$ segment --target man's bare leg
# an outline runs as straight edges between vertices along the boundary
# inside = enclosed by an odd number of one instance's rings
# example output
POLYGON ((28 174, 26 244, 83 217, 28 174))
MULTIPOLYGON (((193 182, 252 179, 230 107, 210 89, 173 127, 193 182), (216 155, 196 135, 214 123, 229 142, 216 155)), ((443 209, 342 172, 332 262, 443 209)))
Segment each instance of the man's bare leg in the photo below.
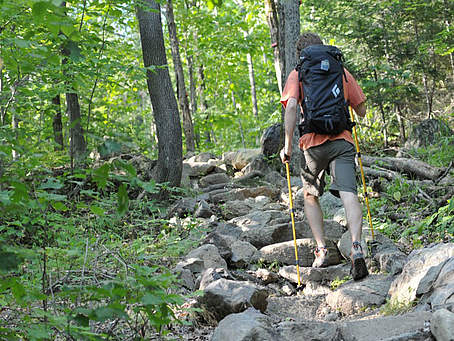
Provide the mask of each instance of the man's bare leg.
POLYGON ((323 222, 323 215, 318 198, 318 197, 308 193, 307 191, 304 191, 304 209, 305 215, 311 228, 313 236, 316 241, 318 247, 320 248, 326 246, 325 241, 323 222))
POLYGON ((339 192, 344 208, 345 208, 347 221, 351 236, 352 242, 361 242, 362 226, 362 209, 357 196, 355 193, 341 191, 339 192))

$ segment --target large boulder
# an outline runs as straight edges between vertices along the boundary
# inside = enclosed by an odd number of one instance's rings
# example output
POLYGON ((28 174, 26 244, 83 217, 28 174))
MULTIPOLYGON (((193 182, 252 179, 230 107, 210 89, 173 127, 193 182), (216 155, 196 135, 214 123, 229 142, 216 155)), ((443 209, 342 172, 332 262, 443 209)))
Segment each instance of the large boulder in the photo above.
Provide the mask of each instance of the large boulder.
POLYGON ((236 188, 229 191, 223 191, 219 193, 210 193, 210 200, 214 203, 221 203, 229 201, 238 200, 244 200, 248 198, 254 198, 258 196, 267 196, 274 199, 278 198, 280 193, 279 189, 268 186, 259 186, 261 187, 245 188, 236 188))
POLYGON ((241 149, 237 151, 227 152, 223 154, 222 158, 224 162, 232 167, 237 170, 241 170, 249 163, 254 160, 256 156, 260 155, 260 149, 241 149))
POLYGON ((177 264, 175 270, 177 271, 181 271, 184 269, 189 270, 194 275, 200 274, 204 271, 209 268, 222 268, 227 269, 227 264, 225 260, 221 257, 218 250, 215 245, 207 244, 191 251, 185 258, 185 259, 177 264))
POLYGON ((445 309, 440 309, 433 314, 431 321, 430 328, 432 333, 435 337, 437 341, 454 341, 454 313, 451 312, 445 309))
POLYGON ((371 319, 365 319, 353 321, 348 321, 341 324, 342 340, 347 341, 356 341, 360 340, 377 341, 423 341, 432 340, 430 330, 427 324, 431 318, 431 313, 425 312, 414 312, 396 316, 388 316, 371 319))
POLYGON ((280 323, 277 329, 281 341, 304 341, 309 340, 318 341, 336 341, 341 340, 339 327, 336 324, 328 322, 321 322, 310 320, 301 320, 303 321, 289 322, 284 322, 280 323))
POLYGON ((279 153, 280 140, 281 132, 281 123, 276 123, 266 129, 263 133, 260 141, 261 145, 261 153, 266 156, 269 157, 278 153, 279 153))
MULTIPOLYGON (((266 261, 270 263, 277 261, 281 264, 288 265, 295 264, 295 256, 294 241, 284 242, 266 246, 260 249, 261 257, 266 261)), ((298 252, 298 259, 300 266, 307 267, 311 266, 315 258, 313 252, 317 245, 313 239, 307 238, 297 239, 296 241, 298 252)), ((341 256, 337 249, 335 243, 327 239, 326 244, 328 251, 329 260, 328 261, 329 265, 335 265, 341 263, 341 256)))
MULTIPOLYGON (((411 302, 425 294, 429 294, 437 289, 442 290, 443 287, 449 291, 449 280, 453 274, 447 271, 440 277, 440 281, 436 282, 442 272, 443 267, 447 265, 449 269, 452 265, 448 260, 454 256, 454 243, 447 243, 421 249, 413 250, 408 257, 408 261, 405 265, 400 275, 395 279, 390 288, 389 293, 391 297, 391 301, 405 303, 411 302), (438 283, 440 286, 436 286, 438 283)), ((444 296, 449 300, 450 294, 446 295, 441 295, 440 298, 444 296)))
POLYGON ((363 309, 367 307, 374 307, 379 306, 385 303, 388 291, 392 281, 392 278, 381 275, 370 275, 363 280, 358 282, 350 281, 340 286, 336 291, 332 292, 326 296, 326 301, 332 309, 340 311, 345 314, 351 314, 360 312, 363 309))
MULTIPOLYGON (((324 268, 300 267, 300 279, 304 285, 310 282, 323 283, 327 284, 335 280, 341 280, 350 275, 350 266, 345 264, 341 264, 337 265, 331 266, 324 268)), ((290 265, 281 267, 279 271, 279 275, 288 280, 294 283, 298 283, 298 277, 296 267, 295 265, 290 265)))
POLYGON ((258 286, 250 282, 242 281, 234 281, 221 278, 205 287, 203 296, 198 298, 198 302, 201 307, 205 309, 207 313, 218 321, 222 320, 226 316, 233 313, 238 313, 244 311, 249 307, 253 307, 263 312, 266 310, 267 304, 268 291, 263 287, 258 286))
POLYGON ((275 341, 280 340, 272 325, 272 320, 267 316, 252 308, 248 308, 246 311, 235 314, 230 314, 221 321, 215 330, 211 339, 211 341, 225 341, 229 340, 242 341, 260 340, 275 341))

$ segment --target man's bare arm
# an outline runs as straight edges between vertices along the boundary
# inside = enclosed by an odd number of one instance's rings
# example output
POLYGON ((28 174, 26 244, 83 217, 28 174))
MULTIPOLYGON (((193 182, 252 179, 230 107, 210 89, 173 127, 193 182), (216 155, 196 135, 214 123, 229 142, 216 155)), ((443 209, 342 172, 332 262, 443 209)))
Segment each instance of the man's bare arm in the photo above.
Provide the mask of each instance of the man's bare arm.
POLYGON ((283 162, 288 161, 287 157, 290 158, 292 151, 292 143, 293 135, 297 120, 297 101, 295 97, 290 97, 287 102, 284 119, 284 126, 285 132, 284 143, 284 147, 281 151, 280 155, 283 162))

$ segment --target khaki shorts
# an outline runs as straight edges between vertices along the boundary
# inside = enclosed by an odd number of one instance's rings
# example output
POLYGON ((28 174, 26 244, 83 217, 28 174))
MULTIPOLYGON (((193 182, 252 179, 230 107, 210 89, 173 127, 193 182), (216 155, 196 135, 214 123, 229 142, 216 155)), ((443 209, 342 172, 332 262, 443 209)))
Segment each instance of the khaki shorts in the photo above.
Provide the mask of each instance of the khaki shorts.
POLYGON ((340 140, 328 141, 318 146, 312 147, 304 151, 304 156, 301 163, 301 175, 303 183, 303 189, 312 195, 320 197, 323 194, 325 185, 325 171, 331 176, 330 192, 339 198, 339 191, 351 192, 357 194, 355 158, 356 152, 354 146, 345 140, 339 139, 340 140))

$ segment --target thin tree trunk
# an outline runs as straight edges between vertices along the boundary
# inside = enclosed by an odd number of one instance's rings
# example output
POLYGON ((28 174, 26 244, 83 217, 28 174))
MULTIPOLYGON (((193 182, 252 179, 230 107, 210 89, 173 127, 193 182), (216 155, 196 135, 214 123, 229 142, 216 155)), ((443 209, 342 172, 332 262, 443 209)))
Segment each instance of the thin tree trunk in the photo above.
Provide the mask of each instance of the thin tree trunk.
POLYGON ((208 110, 207 112, 208 107, 205 96, 205 82, 204 69, 203 65, 199 65, 198 69, 198 73, 199 83, 198 92, 200 100, 200 107, 201 115, 205 115, 205 122, 204 126, 205 130, 205 141, 209 143, 211 142, 211 136, 213 136, 215 143, 215 136, 211 126, 208 121, 210 117, 208 110))
MULTIPOLYGON (((242 142, 243 148, 246 148, 244 133, 242 125, 241 120, 242 119, 238 118, 238 122, 239 126, 240 134, 242 142)), ((232 89, 231 97, 232 95, 232 102, 234 109, 235 114, 236 112, 236 102, 235 93, 232 89)))
POLYGON ((160 183, 169 182, 171 186, 179 186, 181 181, 182 167, 182 135, 177 103, 174 94, 170 78, 165 50, 162 28, 160 7, 159 3, 149 0, 137 1, 137 13, 144 64, 145 67, 155 66, 154 71, 147 70, 147 83, 155 120, 158 142, 158 161, 153 174, 156 181, 160 183), (144 6, 139 5, 143 2, 144 6))
POLYGON ((257 104, 256 87, 254 71, 252 56, 249 52, 247 55, 248 66, 249 70, 249 75, 251 90, 252 108, 255 118, 258 118, 258 108, 257 104))
MULTIPOLYGON (((194 117, 197 113, 197 107, 196 90, 196 86, 194 77, 194 73, 193 56, 192 55, 188 56, 187 55, 188 66, 189 82, 191 106, 191 111, 194 117)), ((195 131, 195 140, 198 150, 200 147, 200 129, 197 129, 197 131, 195 131)))
POLYGON ((172 0, 168 0, 165 5, 168 28, 171 47, 171 53, 174 64, 177 86, 177 90, 180 108, 182 112, 183 120, 183 129, 185 134, 186 148, 189 153, 195 151, 193 126, 186 89, 183 69, 180 56, 179 45, 174 18, 172 0))
POLYGON ((62 122, 61 105, 60 94, 59 94, 52 98, 52 102, 53 108, 55 112, 53 119, 53 126, 54 140, 56 144, 54 150, 62 150, 64 149, 62 128, 63 128, 62 122))
MULTIPOLYGON (((13 111, 12 109, 12 115, 11 121, 12 119, 12 124, 11 126, 17 141, 18 135, 18 130, 17 132, 18 126, 18 119, 14 109, 13 111)), ((19 156, 18 152, 14 149, 13 148, 12 153, 13 160, 17 160, 19 156)))
MULTIPOLYGON (((382 130, 384 138, 384 147, 387 148, 388 146, 388 140, 386 124, 386 117, 384 109, 380 92, 379 93, 379 106, 382 120, 383 124, 382 130)), ((376 70, 374 68, 374 77, 376 82, 378 82, 378 75, 376 70)))
MULTIPOLYGON (((62 50, 62 55, 66 57, 62 60, 63 68, 63 72, 66 79, 65 81, 66 85, 69 90, 66 94, 66 110, 69 120, 69 133, 70 143, 69 143, 71 163, 71 167, 74 167, 74 161, 76 165, 80 165, 85 157, 86 151, 86 144, 84 136, 84 133, 81 122, 81 115, 78 92, 72 86, 71 80, 73 77, 68 59, 70 55, 70 51, 65 45, 62 50)), ((60 6, 66 8, 66 3, 64 0, 60 6)))
POLYGON ((300 17, 299 10, 300 0, 281 0, 284 16, 285 47, 285 78, 286 80, 291 71, 295 68, 297 63, 296 48, 296 44, 298 40, 300 33, 300 17))
POLYGON ((4 81, 3 70, 4 68, 2 60, 0 58, 0 122, 2 126, 5 125, 5 119, 6 113, 5 109, 3 105, 4 89, 4 81))
POLYGON ((396 104, 396 106, 397 112, 396 112, 400 135, 400 140, 402 144, 405 143, 406 139, 406 134, 404 118, 399 104, 396 104))
POLYGON ((273 50, 274 62, 276 77, 278 84, 279 91, 282 93, 283 87, 284 82, 282 72, 285 68, 284 49, 280 48, 284 42, 281 42, 280 31, 281 26, 279 22, 278 10, 276 0, 265 0, 265 5, 268 25, 270 30, 271 44, 273 50))

